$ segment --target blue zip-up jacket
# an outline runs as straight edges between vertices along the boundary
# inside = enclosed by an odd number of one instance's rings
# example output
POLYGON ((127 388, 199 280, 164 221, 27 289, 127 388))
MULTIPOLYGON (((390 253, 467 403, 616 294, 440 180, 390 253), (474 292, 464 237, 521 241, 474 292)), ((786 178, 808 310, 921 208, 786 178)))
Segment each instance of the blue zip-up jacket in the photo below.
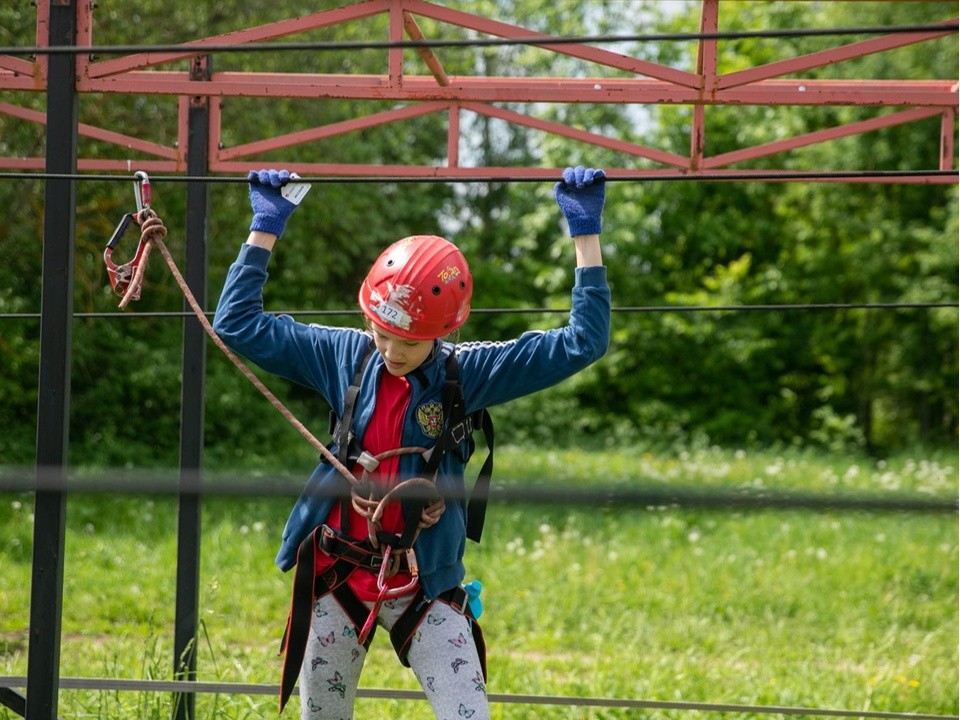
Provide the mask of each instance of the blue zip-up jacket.
MULTIPOLYGON (((609 344, 610 295, 604 266, 577 268, 569 324, 559 329, 529 332, 506 342, 470 342, 453 345, 440 341, 410 383, 411 395, 403 421, 402 446, 433 446, 436 428, 420 422, 426 416, 436 417, 445 376, 445 357, 455 350, 458 356, 460 378, 467 414, 547 388, 571 376, 603 356, 609 344)), ((372 342, 370 334, 359 330, 299 323, 289 316, 266 314, 263 309, 263 287, 268 277, 267 268, 271 252, 245 243, 228 273, 214 319, 214 329, 230 348, 267 371, 317 391, 342 416, 344 396, 372 342)), ((421 585, 426 596, 431 599, 462 582, 465 572, 463 560, 466 538, 465 501, 448 502, 437 524, 422 531, 415 545, 421 585)), ((317 526, 324 523, 344 482, 336 469, 323 462, 313 471, 286 524, 276 563, 284 572, 294 566, 299 543, 317 526)), ((362 439, 373 412, 378 383, 385 364, 378 352, 372 355, 364 372, 354 412, 354 434, 362 439)), ((445 454, 438 473, 438 487, 445 497, 464 498, 464 465, 453 452, 445 454)), ((400 456, 400 477, 417 476, 423 461, 418 454, 400 456)))

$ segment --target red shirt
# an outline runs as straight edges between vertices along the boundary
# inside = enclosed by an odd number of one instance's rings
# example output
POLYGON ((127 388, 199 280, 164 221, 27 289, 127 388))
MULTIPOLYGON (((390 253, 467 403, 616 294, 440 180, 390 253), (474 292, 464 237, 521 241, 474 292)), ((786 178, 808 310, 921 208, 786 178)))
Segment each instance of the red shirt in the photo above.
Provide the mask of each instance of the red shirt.
MULTIPOLYGON (((392 375, 384 370, 381 375, 373 413, 361 444, 372 456, 401 447, 403 418, 410 399, 410 386, 406 378, 392 375)), ((350 574, 347 583, 361 601, 376 601, 378 597, 377 574, 363 570, 357 570, 350 574)), ((397 483, 398 477, 399 456, 383 459, 370 478, 385 491, 397 483)), ((403 530, 402 514, 399 502, 387 504, 381 523, 383 530, 398 534, 403 530)), ((348 536, 359 540, 368 538, 367 521, 350 506, 348 536)), ((338 500, 333 506, 326 521, 328 526, 340 530, 341 509, 338 500)), ((411 581, 408 573, 400 572, 387 580, 387 585, 392 588, 402 587, 411 581)), ((334 560, 323 553, 316 553, 316 573, 322 573, 332 565, 334 560)), ((353 468, 354 475, 360 477, 363 469, 358 465, 353 468)))

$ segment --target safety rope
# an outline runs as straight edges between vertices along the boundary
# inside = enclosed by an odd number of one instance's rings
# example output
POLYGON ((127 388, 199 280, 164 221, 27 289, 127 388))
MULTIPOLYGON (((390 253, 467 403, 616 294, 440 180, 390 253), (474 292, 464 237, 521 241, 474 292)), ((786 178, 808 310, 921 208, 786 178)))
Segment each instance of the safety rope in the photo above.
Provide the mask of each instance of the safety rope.
MULTIPOLYGON (((413 531, 409 547, 415 542, 421 530, 436 523, 445 510, 444 500, 437 492, 435 482, 419 477, 409 478, 398 483, 385 494, 378 498, 376 489, 369 481, 369 475, 383 459, 400 455, 416 453, 424 455, 428 449, 421 447, 396 448, 374 456, 366 454, 362 477, 358 479, 264 384, 234 352, 230 350, 215 331, 176 264, 163 240, 168 230, 155 211, 147 207, 140 211, 137 219, 141 227, 141 243, 145 244, 141 258, 119 304, 120 309, 125 309, 131 300, 139 299, 151 247, 156 246, 205 332, 239 370, 301 435, 350 483, 352 506, 367 521, 369 537, 375 548, 379 548, 378 534, 387 503, 399 497, 409 496, 414 488, 422 488, 418 497, 430 499, 413 531)), ((380 581, 397 573, 400 566, 400 556, 388 545, 384 550, 385 561, 394 555, 389 571, 380 581)))
POLYGON ((125 308, 134 295, 139 295, 147 265, 146 261, 150 247, 155 246, 162 256, 198 320, 206 333, 220 349, 240 371, 302 436, 353 486, 357 486, 357 479, 336 457, 262 382, 235 353, 229 349, 213 328, 177 266, 163 240, 167 233, 167 228, 153 209, 146 209, 141 212, 141 239, 146 245, 146 249, 132 281, 120 302, 120 307, 125 308))

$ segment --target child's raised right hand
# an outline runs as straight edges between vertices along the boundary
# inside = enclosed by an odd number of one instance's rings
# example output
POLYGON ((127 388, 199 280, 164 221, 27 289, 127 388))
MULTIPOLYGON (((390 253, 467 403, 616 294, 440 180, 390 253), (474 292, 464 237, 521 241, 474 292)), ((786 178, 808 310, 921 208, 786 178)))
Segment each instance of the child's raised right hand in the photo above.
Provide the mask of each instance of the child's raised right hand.
POLYGON ((309 188, 310 184, 291 182, 298 179, 297 175, 286 170, 263 169, 258 171, 252 170, 248 173, 249 191, 251 206, 254 214, 250 227, 250 231, 260 231, 273 234, 280 238, 287 221, 309 188))

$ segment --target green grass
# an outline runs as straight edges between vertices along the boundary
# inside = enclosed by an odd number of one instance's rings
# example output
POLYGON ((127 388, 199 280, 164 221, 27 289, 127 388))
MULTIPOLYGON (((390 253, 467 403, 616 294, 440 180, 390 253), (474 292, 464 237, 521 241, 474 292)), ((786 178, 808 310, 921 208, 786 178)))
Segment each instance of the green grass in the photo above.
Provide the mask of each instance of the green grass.
MULTIPOLYGON (((956 715, 958 711, 958 531, 956 514, 771 511, 745 512, 629 507, 583 508, 547 504, 491 505, 482 544, 467 547, 468 576, 484 582, 484 629, 489 646, 490 692, 761 705, 779 705, 956 715)), ((67 676, 171 679, 176 550, 176 500, 169 496, 133 497, 77 494, 68 499, 61 675, 67 676)), ((508 484, 597 484, 889 494, 909 493, 949 499, 957 496, 956 455, 890 458, 884 462, 815 453, 740 452, 705 448, 669 458, 624 452, 604 454, 498 448, 497 482, 508 484)), ((291 499, 210 497, 204 500, 201 582, 200 680, 276 684, 279 673, 277 646, 287 610, 290 578, 272 566, 278 539, 291 499)), ((7 492, 0 499, 0 675, 25 675, 32 533, 32 495, 7 492)), ((169 718, 169 694, 62 691, 62 718, 169 718)), ((197 696, 199 718, 275 718, 274 697, 197 696)), ((362 682, 364 687, 416 689, 412 673, 398 665, 384 637, 375 641, 362 682)), ((641 711, 497 704, 493 718, 587 719, 639 717, 641 711)), ((359 701, 357 717, 430 718, 425 702, 359 701)), ((642 717, 690 717, 689 712, 644 710, 642 717)), ((283 716, 298 717, 295 698, 283 716)))

